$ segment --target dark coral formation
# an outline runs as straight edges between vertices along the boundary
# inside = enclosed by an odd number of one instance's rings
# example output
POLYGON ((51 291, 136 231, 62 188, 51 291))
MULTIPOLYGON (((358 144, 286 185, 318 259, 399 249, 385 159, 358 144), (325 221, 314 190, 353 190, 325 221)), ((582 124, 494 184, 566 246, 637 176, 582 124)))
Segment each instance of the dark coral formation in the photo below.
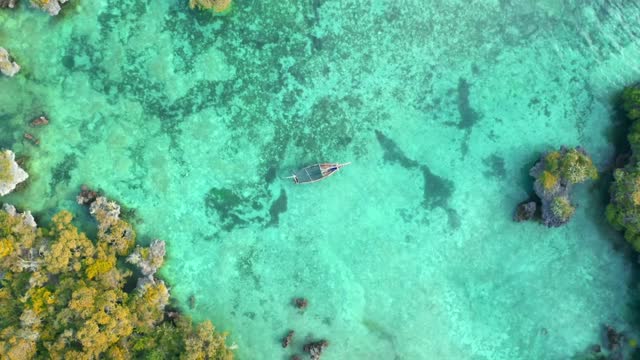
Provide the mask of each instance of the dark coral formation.
POLYGON ((530 175, 535 178, 534 189, 542 204, 542 222, 549 227, 556 227, 566 224, 574 214, 575 209, 570 199, 570 193, 572 186, 590 179, 597 179, 597 170, 585 150, 580 147, 570 148, 563 147, 558 151, 553 151, 543 154, 538 162, 530 171, 530 175))
POLYGON ((535 201, 526 201, 519 204, 516 209, 513 218, 514 222, 520 222, 530 220, 534 218, 537 209, 537 205, 535 201))
POLYGON ((76 202, 80 205, 84 205, 89 206, 94 202, 99 195, 96 191, 92 190, 86 185, 81 185, 81 190, 79 194, 78 194, 76 198, 76 202))
POLYGON ((294 306, 299 309, 301 310, 305 310, 307 308, 308 304, 308 300, 304 298, 295 298, 293 301, 294 306))
POLYGON ((308 343, 309 344, 305 344, 303 350, 308 353, 310 354, 310 358, 313 360, 318 360, 322 357, 321 356, 325 349, 329 346, 329 342, 325 340, 320 340, 320 341, 308 343))
POLYGON ((282 346, 283 348, 287 348, 291 343, 293 339, 293 337, 295 333, 293 330, 290 330, 287 335, 287 336, 283 338, 282 342, 282 346))
POLYGON ((455 230, 460 226, 460 218, 455 209, 449 207, 449 202, 454 190, 454 185, 452 181, 448 179, 433 173, 427 165, 421 164, 417 161, 408 157, 395 142, 380 131, 375 130, 376 137, 384 152, 384 161, 391 163, 397 163, 401 166, 407 169, 417 169, 421 171, 424 180, 423 197, 422 206, 429 210, 440 208, 446 211, 448 218, 448 225, 455 230))

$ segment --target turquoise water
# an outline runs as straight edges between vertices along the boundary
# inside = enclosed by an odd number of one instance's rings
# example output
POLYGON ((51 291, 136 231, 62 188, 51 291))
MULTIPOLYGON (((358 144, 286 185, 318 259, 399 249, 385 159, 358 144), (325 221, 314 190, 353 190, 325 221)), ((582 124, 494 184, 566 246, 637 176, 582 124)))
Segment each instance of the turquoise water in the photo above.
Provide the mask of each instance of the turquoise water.
POLYGON ((613 141, 622 124, 613 121, 612 96, 623 86, 640 79, 640 5, 634 1, 534 1, 380 0, 238 1, 230 17, 217 17, 188 10, 185 1, 72 1, 56 19, 26 7, 0 13, 0 45, 8 49, 23 69, 15 78, 0 78, 0 144, 25 158, 30 180, 21 191, 2 199, 36 211, 42 219, 61 207, 81 212, 73 201, 81 183, 90 184, 135 211, 134 221, 144 241, 157 237, 168 241, 168 260, 163 272, 184 309, 198 319, 211 318, 220 330, 230 331, 240 359, 286 359, 294 350, 282 350, 279 340, 290 329, 296 330, 295 351, 308 339, 327 338, 330 342, 325 359, 565 359, 598 341, 603 322, 636 336, 638 329, 632 320, 632 255, 603 220, 606 180, 576 189, 577 215, 566 227, 555 229, 511 222, 512 208, 532 191, 527 171, 541 152, 563 144, 584 146, 602 169, 613 161, 613 141), (353 161, 351 165, 325 182, 301 187, 280 179, 299 167, 320 161, 353 161), (45 112, 52 124, 36 131, 25 126, 28 120, 45 112), (301 315, 289 303, 295 295, 309 298, 309 308, 301 315), (21 139, 25 130, 42 139, 38 148, 21 139), (191 294, 197 299, 193 310, 186 305, 191 294))

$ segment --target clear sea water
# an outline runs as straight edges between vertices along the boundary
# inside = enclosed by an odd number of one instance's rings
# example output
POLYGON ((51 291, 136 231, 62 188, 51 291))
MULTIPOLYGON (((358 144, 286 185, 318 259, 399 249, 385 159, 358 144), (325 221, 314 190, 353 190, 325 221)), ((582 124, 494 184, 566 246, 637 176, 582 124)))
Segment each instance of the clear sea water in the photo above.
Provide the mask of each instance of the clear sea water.
POLYGON ((635 280, 632 255, 619 236, 608 228, 603 215, 608 178, 578 187, 573 195, 578 208, 575 218, 564 228, 548 229, 534 223, 515 224, 510 220, 514 206, 529 196, 532 184, 526 172, 541 152, 563 145, 584 145, 602 170, 612 165, 615 141, 624 125, 616 119, 612 100, 619 89, 640 79, 640 2, 633 0, 400 0, 236 1, 234 11, 224 18, 189 10, 184 1, 72 1, 56 19, 23 5, 16 11, 0 11, 0 42, 23 67, 16 78, 0 78, 0 146, 15 150, 32 176, 21 191, 1 199, 33 210, 43 219, 62 207, 83 214, 74 201, 81 183, 100 189, 130 209, 143 242, 158 237, 168 241, 168 258, 163 273, 184 310, 198 319, 209 318, 237 344, 239 359, 287 359, 309 339, 329 339, 325 359, 566 359, 600 341, 601 324, 611 324, 637 338, 638 326, 631 305, 635 280), (283 178, 298 167, 322 161, 353 161, 352 165, 322 183, 300 187, 283 178), (52 122, 47 128, 31 129, 24 124, 44 112, 52 122), (294 296, 308 297, 310 305, 302 315, 290 305, 294 296), (290 328, 297 332, 292 349, 282 350, 279 341, 290 328), (42 140, 38 148, 21 139, 26 130, 42 140), (192 294, 196 301, 192 309, 187 305, 192 294))

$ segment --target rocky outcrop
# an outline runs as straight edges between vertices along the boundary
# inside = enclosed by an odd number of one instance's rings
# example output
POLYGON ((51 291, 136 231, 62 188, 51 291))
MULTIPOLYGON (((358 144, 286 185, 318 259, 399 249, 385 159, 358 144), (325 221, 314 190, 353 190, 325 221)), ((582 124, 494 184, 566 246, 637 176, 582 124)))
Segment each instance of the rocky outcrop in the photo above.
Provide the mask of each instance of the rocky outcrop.
POLYGON ((128 256, 126 261, 138 267, 140 270, 143 276, 138 279, 137 286, 138 289, 144 289, 149 284, 155 284, 155 280, 154 275, 158 269, 162 266, 165 254, 166 255, 165 242, 160 240, 154 240, 148 248, 144 248, 139 246, 136 246, 135 250, 128 256))
POLYGON ((12 217, 17 217, 21 218, 23 225, 29 228, 36 229, 37 225, 33 216, 30 211, 26 211, 22 213, 17 212, 16 208, 12 205, 8 204, 4 204, 2 209, 12 217))
POLYGON ((14 8, 17 2, 17 0, 0 0, 0 8, 14 8))
POLYGON ((0 72, 5 75, 11 77, 18 73, 20 70, 20 66, 15 62, 11 58, 7 50, 1 47, 0 48, 0 72))
POLYGON ((144 248, 137 246, 133 253, 127 258, 127 262, 136 265, 141 271, 144 276, 153 276, 156 272, 158 268, 162 266, 164 257, 166 253, 165 242, 161 240, 153 240, 149 248, 144 248))
POLYGON ((598 177, 597 171, 591 159, 582 147, 568 148, 563 146, 557 151, 551 151, 542 155, 539 162, 530 170, 530 175, 535 178, 534 187, 535 193, 541 199, 542 221, 547 227, 558 227, 567 223, 576 211, 570 199, 570 193, 572 186, 583 182, 589 179, 594 179, 598 177))
POLYGON ((61 5, 67 2, 69 0, 31 0, 32 5, 41 9, 47 12, 52 16, 57 16, 61 9, 61 5))
POLYGON ((117 223, 119 219, 120 211, 120 206, 116 203, 112 201, 108 201, 105 197, 102 196, 95 199, 91 204, 90 208, 90 212, 98 222, 100 230, 104 231, 117 223))
POLYGON ((15 160, 15 154, 9 150, 0 152, 0 196, 3 196, 9 193, 15 189, 16 185, 24 181, 28 178, 27 172, 22 169, 15 160))

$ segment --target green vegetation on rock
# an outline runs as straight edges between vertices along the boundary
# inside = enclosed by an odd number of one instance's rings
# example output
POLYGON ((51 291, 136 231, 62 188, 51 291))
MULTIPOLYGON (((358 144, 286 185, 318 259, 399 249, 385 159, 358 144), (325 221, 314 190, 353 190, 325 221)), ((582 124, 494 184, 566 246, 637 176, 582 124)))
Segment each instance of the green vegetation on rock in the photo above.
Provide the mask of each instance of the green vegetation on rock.
POLYGON ((551 209, 554 215, 555 216, 565 222, 569 220, 573 216, 575 209, 571 204, 568 198, 564 196, 560 196, 553 199, 551 206, 551 209))
POLYGON ((37 227, 29 215, 0 210, 0 358, 13 360, 24 359, 204 359, 233 359, 233 354, 225 343, 225 335, 216 333, 210 321, 194 327, 190 320, 174 311, 168 311, 169 293, 165 283, 154 276, 164 254, 164 242, 156 241, 147 248, 138 247, 132 251, 135 235, 130 225, 119 218, 119 207, 105 199, 97 206, 92 205, 92 212, 98 222, 99 230, 96 241, 92 241, 72 224, 72 215, 66 210, 55 215, 49 228, 37 227), (125 285, 134 273, 139 275, 135 290, 125 291, 125 285), (127 263, 135 264, 138 268, 130 267, 127 263))
POLYGON ((640 86, 634 86, 624 90, 622 96, 622 104, 627 116, 632 122, 628 136, 632 152, 630 161, 625 167, 614 171, 614 182, 611 188, 611 200, 606 210, 606 215, 608 220, 616 229, 624 231, 625 237, 634 247, 635 249, 640 251, 640 164, 638 160, 640 153, 640 112, 640 86))
POLYGON ((529 174, 535 178, 534 188, 542 203, 542 219, 544 224, 551 227, 561 226, 569 221, 575 212, 575 207, 571 204, 570 197, 571 187, 590 179, 598 179, 598 173, 596 168, 585 150, 580 147, 572 148, 563 147, 558 150, 545 153, 531 170, 529 174))

